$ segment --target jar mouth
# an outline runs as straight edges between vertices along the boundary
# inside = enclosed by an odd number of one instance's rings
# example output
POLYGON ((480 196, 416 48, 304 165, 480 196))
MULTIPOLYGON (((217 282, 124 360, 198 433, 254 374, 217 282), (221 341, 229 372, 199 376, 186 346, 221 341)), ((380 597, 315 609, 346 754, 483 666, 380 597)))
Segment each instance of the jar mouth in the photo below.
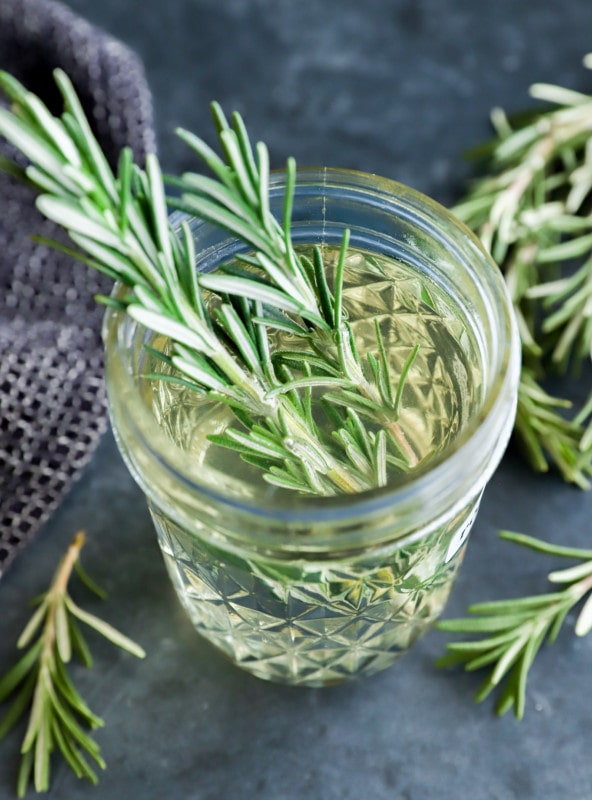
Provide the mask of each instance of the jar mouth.
MULTIPOLYGON (((501 273, 473 233, 443 207, 424 195, 392 180, 350 170, 322 168, 298 170, 296 192, 306 203, 306 193, 351 193, 355 201, 382 208, 386 216, 396 214, 420 229, 448 253, 452 264, 471 263, 476 270, 495 323, 494 335, 499 338, 478 412, 466 421, 451 443, 408 473, 401 473, 385 486, 353 494, 321 496, 282 493, 280 502, 272 493, 267 497, 233 494, 198 476, 190 454, 175 445, 161 428, 141 395, 134 364, 143 340, 141 327, 122 312, 110 307, 106 310, 103 331, 106 350, 106 372, 113 426, 120 447, 135 477, 146 491, 144 467, 137 463, 125 440, 131 436, 143 450, 142 464, 151 463, 171 481, 183 487, 184 494, 251 517, 281 526, 325 524, 334 523, 343 525, 363 517, 393 514, 411 531, 428 506, 430 519, 435 520, 445 513, 450 513, 482 490, 503 455, 513 424, 520 364, 518 335, 510 299, 501 273)), ((206 242, 200 260, 200 269, 209 270, 226 258, 225 248, 232 248, 232 238, 208 245, 208 235, 213 226, 197 221, 206 242)), ((283 190, 283 172, 271 176, 271 194, 283 190)), ((127 289, 119 284, 114 287, 113 295, 116 299, 127 289)), ((306 238, 305 223, 299 233, 306 238)), ((363 241, 365 233, 361 225, 359 234, 363 241)))

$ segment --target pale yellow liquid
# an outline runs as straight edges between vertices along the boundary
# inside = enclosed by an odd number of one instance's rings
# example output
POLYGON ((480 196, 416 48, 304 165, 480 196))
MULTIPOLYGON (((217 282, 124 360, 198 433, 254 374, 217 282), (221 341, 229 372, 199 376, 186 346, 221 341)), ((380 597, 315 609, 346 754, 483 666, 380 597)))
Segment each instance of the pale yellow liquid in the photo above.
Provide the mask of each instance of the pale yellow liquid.
MULTIPOLYGON (((440 615, 464 549, 451 547, 477 503, 473 500, 457 516, 414 545, 376 554, 366 553, 346 563, 323 560, 323 564, 302 561, 292 564, 225 553, 196 521, 196 530, 184 530, 156 508, 152 509, 165 562, 181 600, 198 630, 240 666, 263 678, 280 682, 318 686, 377 671, 392 663, 440 615)), ((398 377, 411 349, 418 343, 421 348, 404 385, 399 423, 421 465, 450 444, 480 403, 481 369, 475 342, 458 308, 434 281, 399 263, 353 251, 348 258, 344 302, 360 353, 377 350, 374 323, 378 320, 389 356, 392 376, 398 377)), ((204 468, 228 476, 230 492, 234 478, 251 485, 257 497, 284 491, 264 484, 259 470, 243 463, 237 454, 209 444, 208 436, 236 423, 228 409, 174 384, 155 381, 150 387, 154 413, 163 429, 204 468)), ((330 281, 336 252, 325 251, 330 281)), ((278 344, 294 348, 295 343, 283 334, 278 344)), ((161 339, 155 346, 167 346, 161 339)))
MULTIPOLYGON (((415 455, 413 466, 419 465, 448 446, 478 405, 481 387, 480 361, 475 344, 463 319, 459 318, 459 310, 435 283, 425 276, 418 276, 399 262, 355 252, 348 256, 343 302, 362 358, 367 351, 378 353, 374 323, 378 320, 387 352, 395 389, 406 360, 417 343, 420 348, 404 384, 398 424, 415 455)), ((191 452, 197 462, 226 474, 230 473, 256 485, 261 481, 260 471, 241 462, 236 454, 210 444, 208 436, 213 433, 220 433, 229 425, 238 425, 226 406, 204 398, 190 390, 167 382, 154 381, 151 386, 153 410, 160 424, 178 446, 191 452)), ((296 337, 283 333, 275 337, 276 347, 296 350, 300 346, 296 337)), ((332 281, 332 269, 338 252, 329 249, 325 254, 329 285, 332 281)), ((166 350, 166 340, 158 337, 153 346, 166 350)), ((323 348, 332 346, 328 339, 323 341, 323 348)), ((320 424, 326 426, 319 411, 320 424)))

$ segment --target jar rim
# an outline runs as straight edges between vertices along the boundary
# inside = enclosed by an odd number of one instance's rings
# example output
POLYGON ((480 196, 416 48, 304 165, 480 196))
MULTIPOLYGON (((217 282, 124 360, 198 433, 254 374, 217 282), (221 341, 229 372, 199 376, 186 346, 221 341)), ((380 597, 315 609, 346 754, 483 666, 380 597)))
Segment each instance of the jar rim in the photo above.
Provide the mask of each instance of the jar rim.
MULTIPOLYGON (((200 482, 191 468, 188 455, 170 441, 144 403, 140 400, 132 369, 125 363, 126 351, 120 335, 122 324, 132 328, 131 320, 123 312, 111 307, 106 309, 103 332, 107 355, 107 390, 117 385, 117 392, 126 398, 128 423, 149 454, 167 474, 204 498, 248 516, 288 526, 292 523, 306 524, 343 523, 353 519, 384 514, 396 507, 398 520, 410 517, 428 498, 434 507, 452 509, 450 486, 456 483, 470 481, 473 495, 481 491, 499 462, 512 428, 515 394, 520 366, 518 333, 508 292, 500 270, 472 232, 450 212, 434 200, 416 190, 390 179, 358 171, 323 167, 297 169, 296 192, 307 186, 353 187, 356 191, 394 201, 397 207, 433 226, 445 223, 450 242, 454 236, 489 273, 488 278, 495 286, 506 344, 487 388, 477 416, 469 419, 450 444, 440 453, 409 473, 399 475, 385 486, 357 493, 330 496, 300 495, 296 493, 287 500, 284 493, 281 505, 271 503, 264 505, 260 496, 252 500, 231 496, 206 482, 200 482)), ((282 186, 283 170, 272 174, 270 182, 272 189, 282 186)), ((115 299, 126 288, 117 283, 113 291, 115 299)), ((141 484, 142 478, 137 469, 131 469, 141 484)))

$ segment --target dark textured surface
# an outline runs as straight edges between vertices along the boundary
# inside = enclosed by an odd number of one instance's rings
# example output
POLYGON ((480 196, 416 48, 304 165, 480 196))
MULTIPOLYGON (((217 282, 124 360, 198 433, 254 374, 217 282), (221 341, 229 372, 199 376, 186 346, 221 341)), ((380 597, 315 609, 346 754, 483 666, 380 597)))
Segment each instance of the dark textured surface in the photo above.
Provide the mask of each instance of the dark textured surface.
MULTIPOLYGON (((90 599, 87 604, 142 642, 150 656, 142 663, 96 640, 93 672, 75 669, 74 678, 107 725, 96 735, 109 766, 96 789, 78 781, 59 765, 50 796, 64 800, 145 800, 314 799, 431 800, 453 798, 477 800, 588 800, 592 795, 592 767, 589 754, 592 640, 572 637, 573 616, 555 646, 544 650, 531 673, 524 722, 493 717, 487 704, 475 708, 470 698, 481 678, 433 669, 445 638, 431 632, 400 665, 368 681, 329 690, 298 690, 264 684, 229 666, 192 632, 169 586, 142 499, 107 436, 81 481, 0 585, 0 666, 7 666, 26 615, 25 600, 42 590, 73 532, 85 526, 90 538, 85 554, 87 569, 111 592, 107 604, 90 599)), ((208 99, 216 97, 227 107, 243 110, 254 133, 268 141, 276 164, 292 153, 301 161, 362 168, 407 182, 447 203, 455 200, 467 170, 460 159, 461 150, 486 135, 489 107, 523 108, 529 83, 546 79, 587 90, 592 82, 579 64, 590 43, 592 5, 586 0, 549 4, 503 0, 485 5, 468 0, 423 2, 243 0, 172 0, 166 3, 71 0, 70 5, 138 49, 153 89, 162 157, 169 170, 190 164, 170 132, 178 123, 205 132, 208 99)), ((546 560, 499 542, 494 533, 500 527, 519 529, 575 545, 589 546, 592 496, 562 485, 555 477, 532 476, 511 452, 488 489, 448 612, 459 614, 470 601, 545 589, 546 560)), ((11 797, 19 741, 13 736, 1 747, 0 798, 11 797)))

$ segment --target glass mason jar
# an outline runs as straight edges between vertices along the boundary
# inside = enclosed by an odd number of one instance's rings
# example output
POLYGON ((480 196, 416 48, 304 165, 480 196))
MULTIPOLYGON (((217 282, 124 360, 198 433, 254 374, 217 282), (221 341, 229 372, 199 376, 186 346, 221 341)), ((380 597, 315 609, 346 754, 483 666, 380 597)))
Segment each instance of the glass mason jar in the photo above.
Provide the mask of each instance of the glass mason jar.
MULTIPOLYGON (((350 251, 394 260, 410 273, 407 281, 392 284, 380 301, 386 305, 398 286, 407 286, 412 308, 429 320, 435 305, 446 306, 450 331, 473 373, 472 398, 453 435, 435 453, 382 488, 334 497, 305 496, 253 482, 241 472, 239 456, 233 453, 225 468, 208 467, 188 443, 173 435, 184 409, 175 407, 165 426, 157 421, 154 400, 161 390, 142 376, 148 332, 124 314, 110 308, 105 316, 106 375, 113 430, 126 463, 146 495, 169 575, 197 630, 237 665, 266 680, 319 687, 385 669, 410 647, 440 614, 449 595, 484 488, 503 454, 513 425, 519 373, 518 336, 508 295, 500 272, 473 235, 439 204, 404 186, 372 175, 332 169, 300 170, 294 197, 292 237, 297 245, 338 245, 345 227, 351 230, 350 251), (446 298, 448 305, 432 300, 435 295, 446 298)), ((211 271, 245 247, 208 223, 191 218, 199 271, 211 271)), ((424 386, 438 385, 438 338, 434 339, 421 366, 424 386)), ((280 214, 285 180, 282 172, 271 180, 271 208, 280 214)), ((216 427, 206 414, 197 424, 203 438, 216 427)), ((459 393, 469 391, 457 376, 459 359, 449 367, 459 393)), ((399 319, 395 313, 391 319, 396 342, 399 319)), ((426 422, 420 408, 414 410, 420 423, 426 422)), ((415 378, 408 374, 411 394, 415 378)))

